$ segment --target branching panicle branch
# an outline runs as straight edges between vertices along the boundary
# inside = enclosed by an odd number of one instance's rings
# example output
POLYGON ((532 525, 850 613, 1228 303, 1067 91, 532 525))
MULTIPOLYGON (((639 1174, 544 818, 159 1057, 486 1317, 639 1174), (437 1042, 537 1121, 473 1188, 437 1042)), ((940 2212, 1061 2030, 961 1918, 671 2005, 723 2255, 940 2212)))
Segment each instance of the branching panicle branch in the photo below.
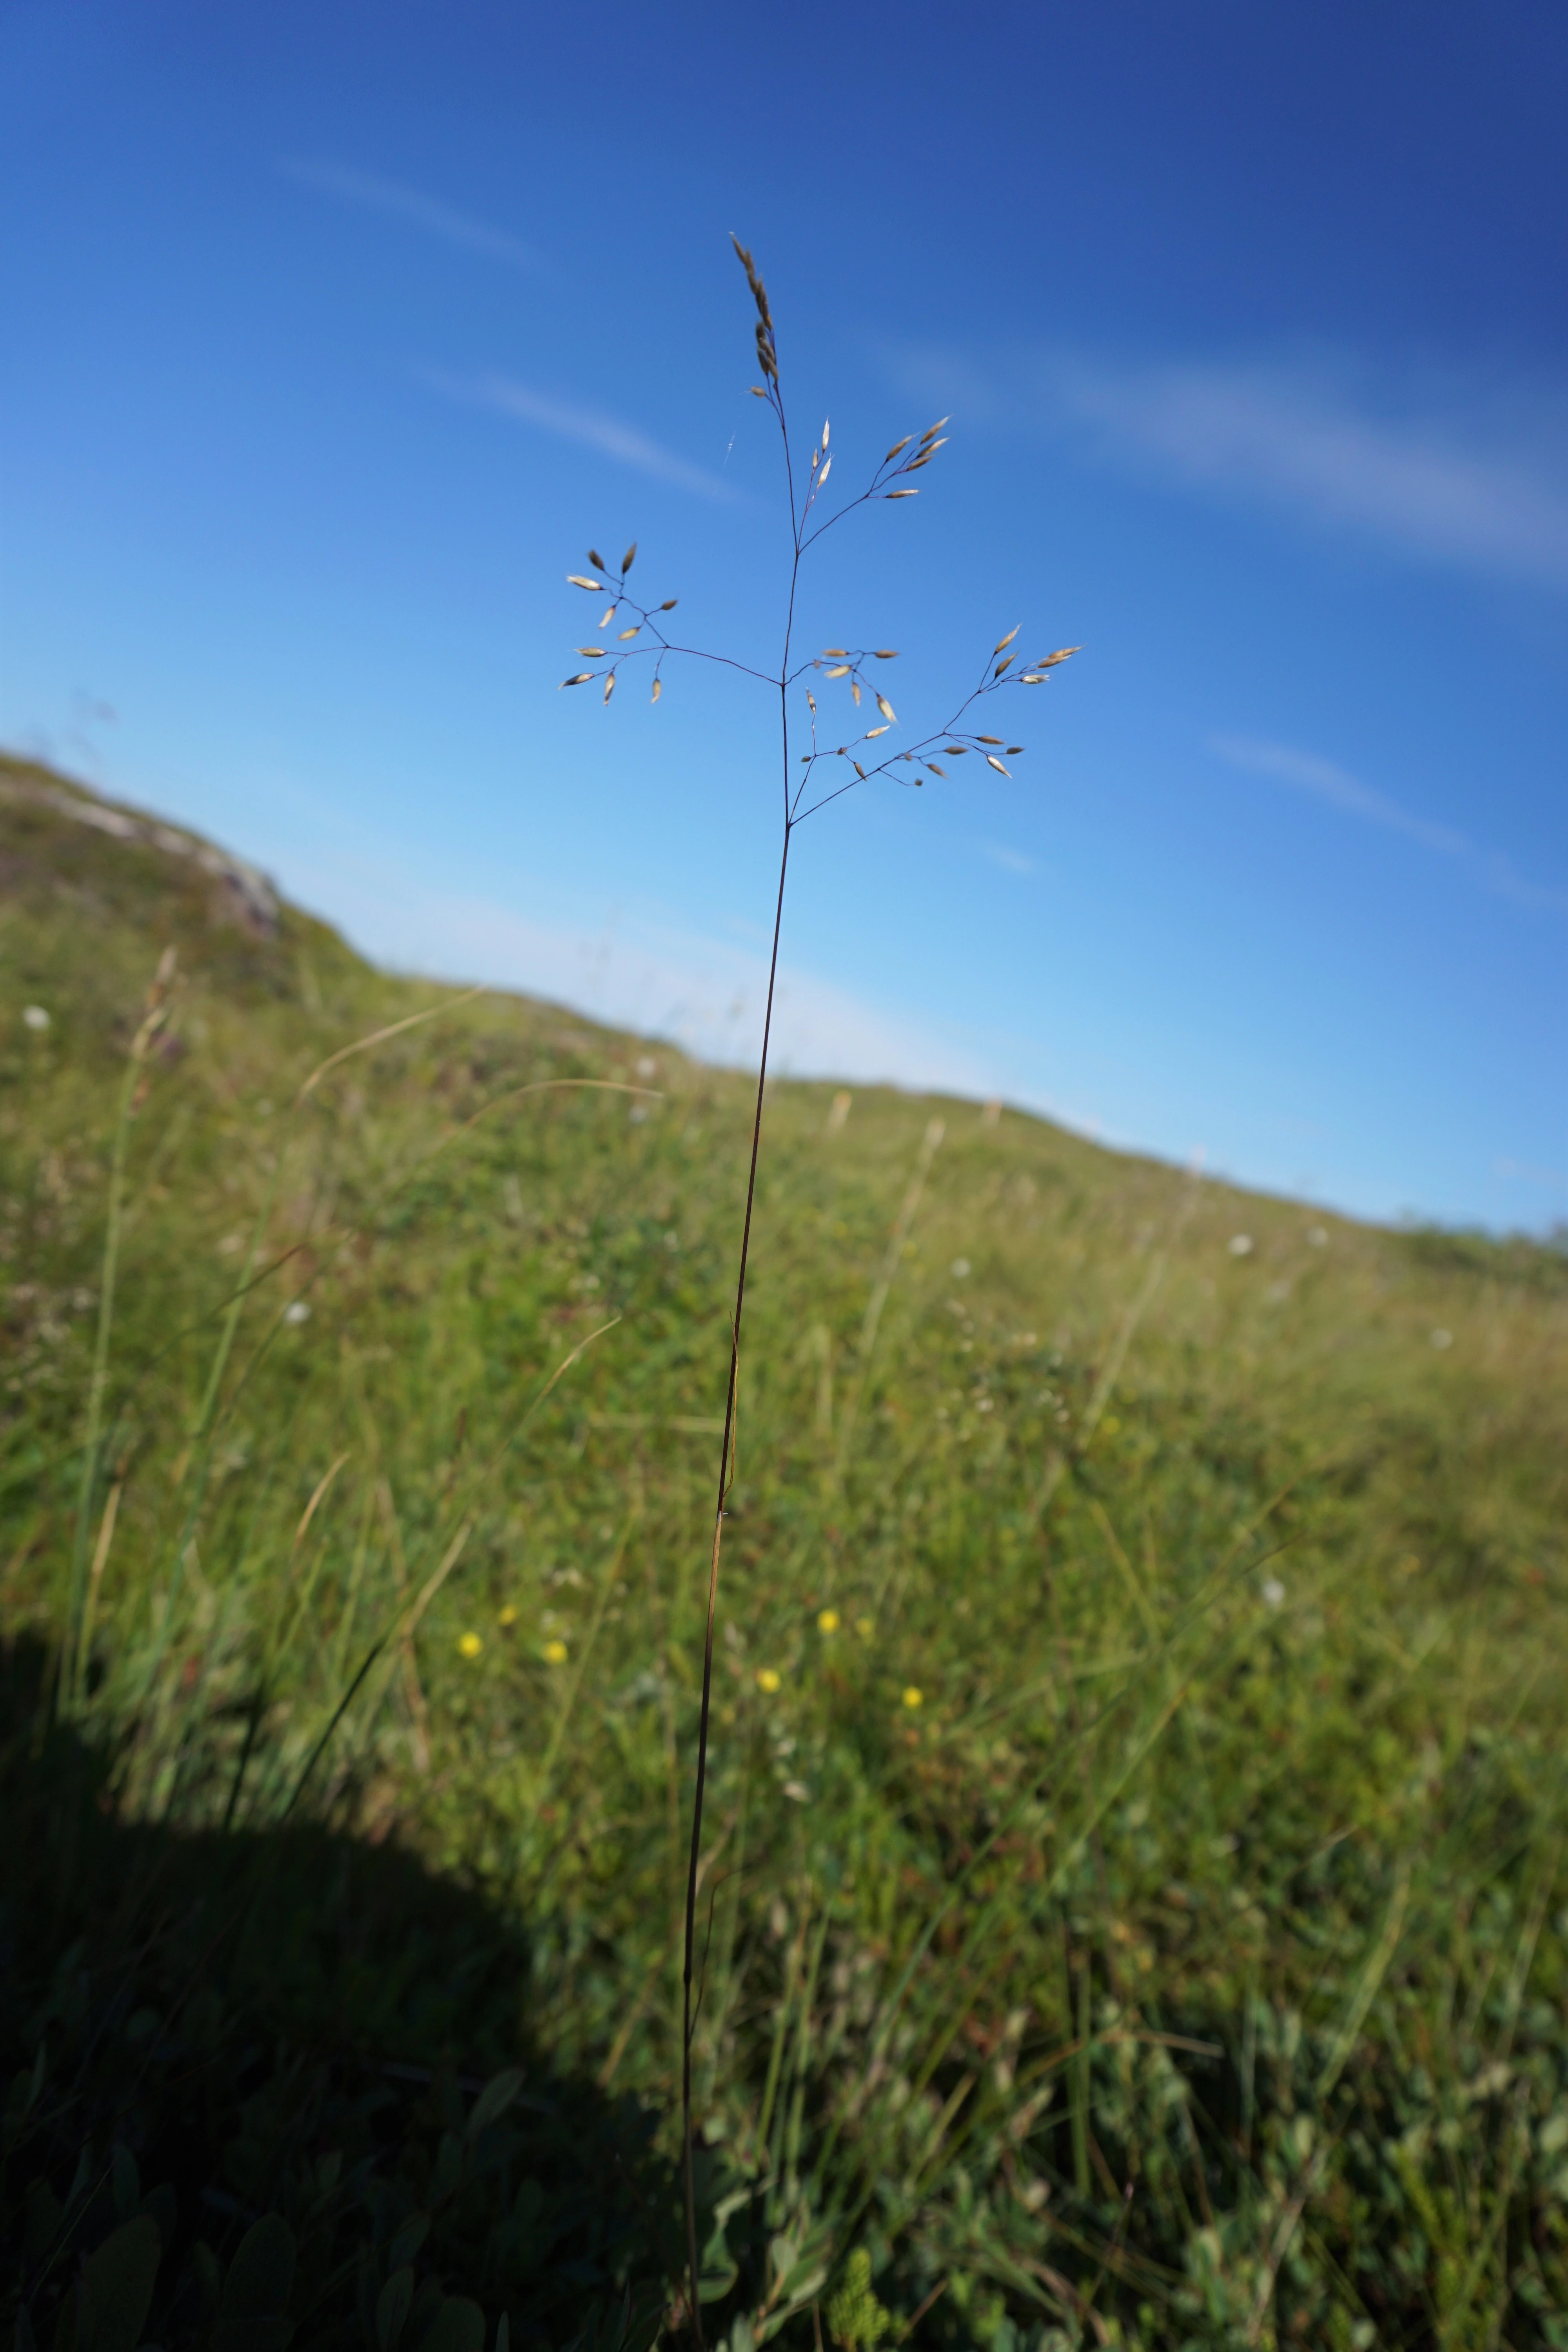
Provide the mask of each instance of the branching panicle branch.
POLYGON ((743 1312, 785 887, 793 833, 805 819, 862 783, 885 775, 907 786, 948 777, 943 762, 975 753, 999 774, 1010 776, 1002 755, 1018 757, 1025 747, 975 726, 980 709, 1006 688, 1040 686, 1079 648, 1062 647, 1023 666, 1012 650, 1020 630, 1015 625, 985 656, 975 682, 945 725, 905 748, 884 748, 884 740, 900 724, 887 690, 888 673, 869 667, 897 660, 896 649, 831 646, 795 666, 794 646, 803 559, 826 533, 873 499, 903 500, 920 494, 913 480, 947 444, 946 417, 892 444, 860 491, 829 512, 824 499, 836 463, 829 419, 813 446, 802 489, 782 394, 776 339, 768 295, 751 252, 731 236, 756 307, 755 352, 763 383, 750 388, 773 411, 780 434, 790 521, 790 570, 778 667, 772 672, 727 655, 676 643, 666 624, 677 598, 644 604, 626 586, 637 549, 634 541, 615 575, 595 549, 588 550, 589 572, 568 574, 569 583, 595 598, 609 597, 591 643, 574 648, 580 659, 594 665, 562 680, 564 688, 603 680, 602 700, 608 705, 622 674, 638 661, 651 661, 650 701, 660 700, 666 661, 692 658, 730 667, 777 693, 783 778, 781 855, 731 1339, 730 1359, 711 1540, 685 1915, 681 2087, 689 2315, 696 2345, 702 2351, 695 2192, 691 2064, 695 2021, 696 1927, 721 1545, 731 1479, 743 1312), (821 738, 822 712, 812 681, 822 687, 847 686, 851 710, 876 723, 854 723, 847 740, 828 746, 821 738), (797 689, 804 701, 803 730, 811 748, 797 755, 791 751, 792 698, 797 689), (818 768, 827 761, 844 761, 854 772, 823 791, 818 768))

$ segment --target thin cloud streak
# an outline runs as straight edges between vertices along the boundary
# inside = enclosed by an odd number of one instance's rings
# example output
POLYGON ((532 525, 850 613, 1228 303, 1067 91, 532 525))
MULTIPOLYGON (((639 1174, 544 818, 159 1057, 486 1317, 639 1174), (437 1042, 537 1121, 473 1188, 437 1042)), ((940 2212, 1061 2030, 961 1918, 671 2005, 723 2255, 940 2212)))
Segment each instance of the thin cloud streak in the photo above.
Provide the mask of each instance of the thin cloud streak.
POLYGON ((1124 370, 1078 357, 1047 362, 1042 376, 1047 394, 1064 415, 1098 430, 1108 451, 1153 463, 1185 482, 1288 503, 1313 518, 1363 530, 1411 556, 1473 571, 1568 587, 1568 424, 1561 403, 1499 405, 1447 386, 1415 386, 1401 415, 1378 415, 1331 373, 1307 366, 1174 365, 1124 370))
MULTIPOLYGON (((437 887, 357 852, 326 856, 301 878, 306 900, 332 908, 333 916, 369 953, 392 967, 516 988, 638 1034, 667 1039, 704 1059, 725 1066, 755 1066, 768 981, 766 952, 630 912, 595 930, 567 919, 532 919, 487 897, 437 887)), ((784 965, 778 976, 773 1065, 782 1076, 820 1076, 954 1092, 983 1099, 997 1090, 984 1041, 941 1034, 811 971, 784 965)))
POLYGON ((893 362, 906 384, 982 424, 1051 425, 1085 436, 1103 458, 1189 489, 1282 508, 1320 530, 1327 526, 1371 538, 1411 561, 1560 590, 1568 587, 1568 392, 1560 384, 1507 381, 1477 372, 1368 367, 1341 355, 1311 353, 1272 360, 1132 362, 1081 350, 1037 351, 987 365, 966 352, 931 346, 904 349, 893 362))
POLYGON ((744 495, 722 478, 668 450, 637 427, 608 414, 548 396, 518 381, 490 373, 466 380, 426 370, 426 382, 449 399, 486 409, 590 449, 660 481, 719 503, 734 506, 747 503, 744 495))
POLYGON ((1452 829, 1427 822, 1409 813, 1384 795, 1365 785, 1334 761, 1287 746, 1251 737, 1215 735, 1207 739, 1207 748, 1234 768, 1305 791, 1345 811, 1404 835, 1447 856, 1473 855, 1466 838, 1452 829))
POLYGON ((1526 906, 1558 914, 1568 914, 1568 892, 1526 881, 1501 853, 1483 853, 1458 832, 1415 816, 1331 761, 1295 748, 1256 738, 1218 734, 1206 738, 1206 748, 1235 769, 1303 791, 1344 812, 1415 840, 1428 848, 1468 864, 1495 893, 1526 906))
POLYGON ((1001 844, 987 841, 981 845, 983 855, 992 863, 1005 871, 1020 877, 1033 876, 1037 870, 1037 861, 1026 854, 1001 844))
POLYGON ((455 247, 523 270, 539 271, 542 266, 538 256, 517 237, 405 184, 325 158, 280 158, 278 168, 287 179, 342 203, 404 221, 455 247))
POLYGON ((1518 874, 1509 859, 1500 854, 1493 854, 1487 860, 1488 877, 1492 890, 1522 905, 1568 914, 1568 892, 1531 883, 1518 874))

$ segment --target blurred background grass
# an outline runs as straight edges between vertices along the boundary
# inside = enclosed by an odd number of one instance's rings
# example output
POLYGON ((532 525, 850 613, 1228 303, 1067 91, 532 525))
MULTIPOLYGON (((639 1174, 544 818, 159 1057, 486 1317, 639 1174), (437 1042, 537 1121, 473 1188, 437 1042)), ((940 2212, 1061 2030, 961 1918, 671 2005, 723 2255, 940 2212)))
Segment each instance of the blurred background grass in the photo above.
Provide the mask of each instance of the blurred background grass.
MULTIPOLYGON (((722 1619, 699 2039, 713 2338, 870 2341, 909 2324, 950 2343, 1568 2345, 1563 1703, 1568 1255, 1538 1243, 1369 1228, 1121 1154, 994 1106, 779 1082, 767 1107, 722 1619)), ((199 2060, 221 2090, 182 2139, 187 2173, 220 2182, 258 2063, 276 2103, 304 2051, 332 2051, 315 2162, 367 2064, 455 2084, 516 2056, 573 2091, 561 2116, 644 2115, 602 2194, 633 2219, 586 2255, 489 2218, 435 2247, 447 2283, 552 2343, 664 2307, 669 2105, 679 2061, 680 1911, 704 1563, 749 1115, 747 1082, 545 1004, 386 977, 226 858, 21 762, 0 763, 3 1370, 0 1570, 14 1675, 6 1751, 16 1839, 5 1883, 10 2066, 75 2088, 16 2095, 13 2163, 58 2202, 55 2239, 16 2240, 16 2293, 47 2315, 94 2229, 79 2172, 168 2144, 172 2109, 150 2061, 118 2102, 91 2087, 126 2020, 132 1921, 154 1922, 163 2017, 192 1869, 234 1885, 306 1832, 450 1890, 487 2002, 467 2012, 449 1950, 425 1971, 444 1999, 347 2004, 327 1948, 279 1987, 222 1949, 199 1966, 228 2022, 199 2060), (154 967, 173 945, 177 972, 131 1076, 122 1226, 98 1435, 83 1478, 117 1107, 154 967), (79 1867, 70 1803, 180 1858, 79 1867), (304 1082, 343 1046, 432 1009, 424 1021, 304 1082), (88 1988, 62 2022, 61 1956, 88 1988)), ((222 2230, 302 2194, 280 2156, 164 2238, 168 2293, 222 2230)), ((289 1865, 306 1916, 316 1864, 289 1865)))

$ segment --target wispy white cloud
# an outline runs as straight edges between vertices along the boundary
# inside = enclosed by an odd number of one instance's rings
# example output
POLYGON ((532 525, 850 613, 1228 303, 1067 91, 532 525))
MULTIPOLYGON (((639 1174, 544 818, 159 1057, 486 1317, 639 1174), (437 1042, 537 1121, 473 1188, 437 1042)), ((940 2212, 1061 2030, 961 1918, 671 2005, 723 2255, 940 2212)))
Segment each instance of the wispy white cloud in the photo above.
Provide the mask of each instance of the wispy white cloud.
POLYGON ((1003 844, 987 841, 981 844, 982 854, 992 863, 1005 871, 1022 877, 1031 876, 1038 870, 1037 861, 1026 854, 1003 844))
POLYGON ((289 180, 342 203, 400 219, 453 246, 515 268, 536 271, 542 266, 534 251, 515 236, 406 184, 326 158, 280 158, 278 168, 289 180))
MULTIPOLYGON (((616 1027, 669 1039, 689 1052, 717 1064, 753 1066, 761 1039, 768 972, 766 950, 629 911, 595 929, 564 918, 531 918, 481 895, 429 886, 405 870, 354 851, 327 852, 293 880, 300 898, 330 908, 356 941, 384 962, 449 979, 486 982, 553 1000, 616 1027)), ((983 1098, 997 1090, 998 1072, 982 1046, 960 1034, 943 1034, 798 966, 781 966, 774 1012, 773 1064, 781 1075, 820 1076, 946 1090, 983 1098)))
POLYGON ((1406 376, 1396 383, 1374 383, 1363 373, 1309 361, 1268 365, 1181 364, 1123 368, 1083 357, 1060 356, 1045 364, 1043 387, 1062 413, 1096 431, 1109 452, 1150 463, 1184 481, 1287 504, 1316 521, 1354 528, 1418 559, 1562 587, 1568 584, 1568 402, 1445 376, 1406 376))
POLYGON ((1416 816, 1332 761, 1290 746, 1252 737, 1217 734, 1208 737, 1205 747, 1234 768, 1309 793, 1346 813, 1403 835, 1433 850, 1468 864, 1490 889, 1519 903, 1559 914, 1568 913, 1568 892, 1526 880, 1503 854, 1482 852, 1458 831, 1416 816))
POLYGON ((1253 360, 1126 360, 1082 350, 1033 351, 987 363, 972 354, 926 346, 901 352, 894 362, 907 384, 975 421, 1052 425, 1084 435, 1103 457, 1193 489, 1274 505, 1316 529, 1336 528, 1374 540, 1409 560, 1561 589, 1568 586, 1568 389, 1559 383, 1426 365, 1370 366, 1341 354, 1315 351, 1253 360))
POLYGON ((1453 856, 1469 855, 1470 845, 1459 833, 1415 816, 1382 793, 1363 784, 1342 766, 1327 759, 1281 744, 1250 737, 1220 734, 1209 737, 1206 747, 1234 768, 1305 791, 1347 812, 1415 839, 1428 847, 1453 856))
POLYGON ((1503 1157, 1493 1160, 1494 1171, 1500 1177, 1553 1191, 1562 1191, 1568 1187, 1568 1174, 1555 1169, 1503 1157))
POLYGON ((490 373, 463 379, 427 370, 425 380, 447 397, 488 410, 586 447, 663 482, 722 504, 744 504, 743 494, 721 476, 667 449, 637 426, 602 411, 547 395, 517 380, 490 373))
POLYGON ((1493 890, 1522 905, 1568 914, 1568 892, 1529 881, 1520 875, 1506 856, 1494 853, 1486 861, 1489 882, 1493 890))

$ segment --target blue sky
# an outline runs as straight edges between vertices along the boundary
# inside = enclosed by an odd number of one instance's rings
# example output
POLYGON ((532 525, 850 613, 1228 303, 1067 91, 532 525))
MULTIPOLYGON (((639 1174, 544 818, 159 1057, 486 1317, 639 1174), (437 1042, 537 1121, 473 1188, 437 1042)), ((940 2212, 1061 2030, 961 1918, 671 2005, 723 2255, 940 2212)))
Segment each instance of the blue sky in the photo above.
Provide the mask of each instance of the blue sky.
POLYGON ((594 613, 563 575, 637 538, 644 592, 677 595, 688 640, 767 667, 776 657, 787 545, 732 227, 753 247, 773 297, 785 395, 806 446, 830 414, 837 481, 851 489, 892 439, 951 411, 950 442, 913 499, 850 520, 806 574, 804 643, 897 646, 895 706, 910 740, 942 721, 985 649, 1016 623, 1030 653, 1081 642, 1079 659, 1010 709, 1026 756, 915 793, 875 782, 801 829, 793 853, 780 1050, 789 1067, 1005 1095, 1105 1137, 1356 1211, 1540 1228, 1567 1215, 1568 309, 1563 305, 1568 17, 1555 5, 1006 5, 963 20, 921 7, 667 8, 71 3, 0 8, 0 738, 221 836, 389 962, 525 986, 739 1060, 754 1049, 776 858, 776 748, 766 692, 694 665, 668 672, 662 702, 557 691, 594 613))

